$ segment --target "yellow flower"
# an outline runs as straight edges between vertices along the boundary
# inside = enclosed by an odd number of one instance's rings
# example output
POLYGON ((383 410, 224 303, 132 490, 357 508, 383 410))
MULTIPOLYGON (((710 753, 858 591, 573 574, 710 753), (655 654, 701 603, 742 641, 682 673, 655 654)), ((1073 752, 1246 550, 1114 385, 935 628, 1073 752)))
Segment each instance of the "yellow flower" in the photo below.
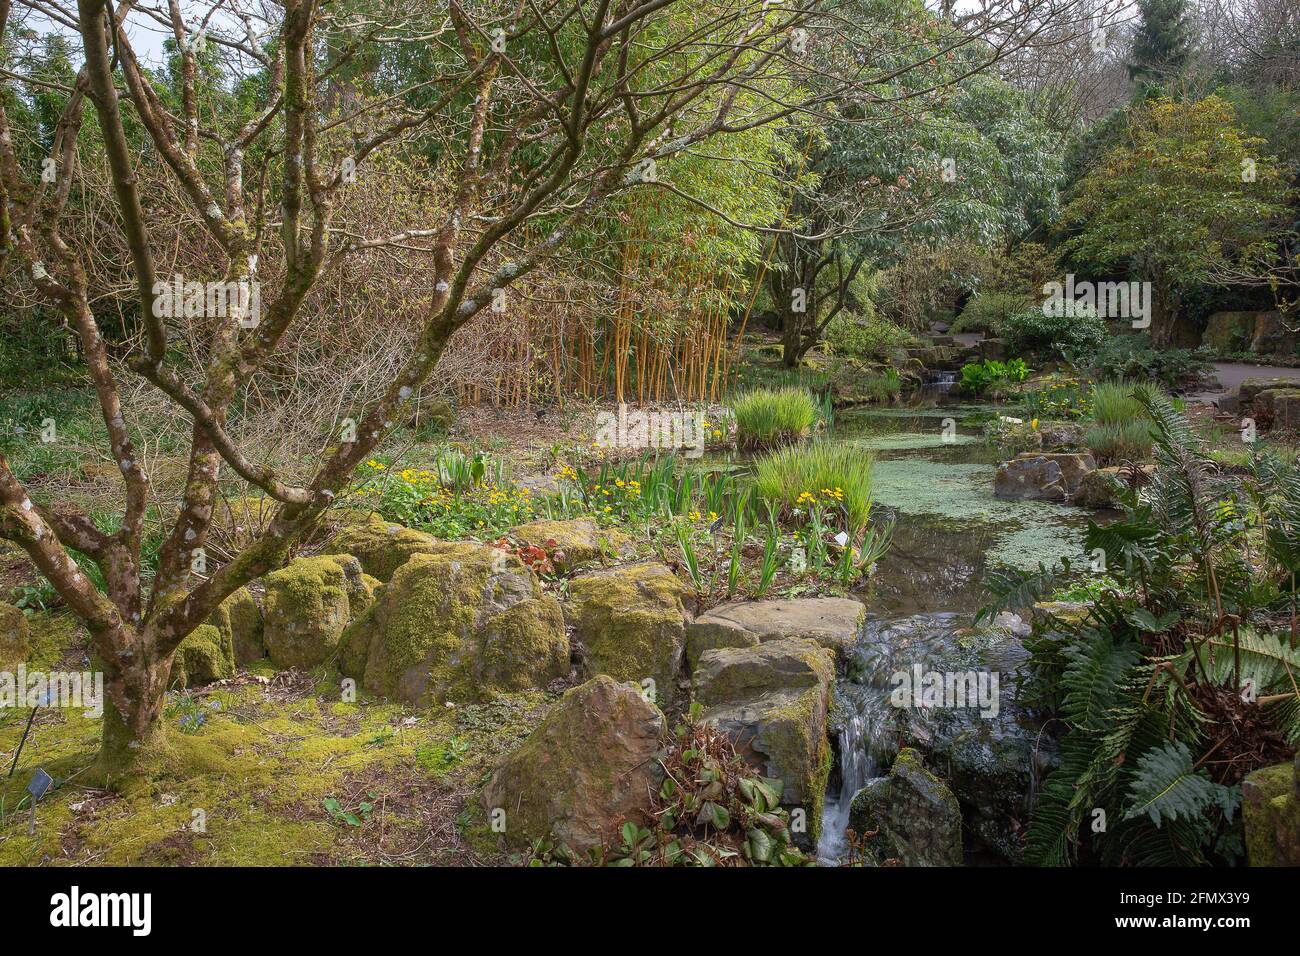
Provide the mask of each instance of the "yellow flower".
POLYGON ((1039 419, 1035 418, 1031 420, 1031 429, 1038 429, 1038 420, 1039 419))
POLYGON ((692 521, 697 521, 701 519, 701 514, 697 511, 691 511, 688 516, 688 519, 692 521))

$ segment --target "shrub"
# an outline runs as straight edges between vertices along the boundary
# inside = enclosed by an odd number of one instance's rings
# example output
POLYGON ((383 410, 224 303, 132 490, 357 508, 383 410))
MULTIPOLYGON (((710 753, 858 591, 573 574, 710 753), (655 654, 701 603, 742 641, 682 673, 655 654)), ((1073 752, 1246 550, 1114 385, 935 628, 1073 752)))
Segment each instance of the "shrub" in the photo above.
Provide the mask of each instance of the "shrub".
POLYGON ((850 444, 833 444, 817 442, 806 445, 789 446, 774 451, 755 461, 755 491, 759 497, 784 511, 790 511, 798 504, 801 494, 825 498, 823 490, 831 492, 846 517, 849 530, 853 533, 865 526, 870 515, 872 497, 871 454, 850 444))
POLYGON ((964 365, 962 371, 961 388, 968 393, 978 395, 1005 385, 1024 381, 1028 377, 1030 370, 1022 359, 1013 359, 1006 362, 990 360, 964 365))
POLYGON ((1063 360, 1077 365, 1090 363, 1108 339, 1104 322, 1094 314, 1078 309, 1074 315, 1050 316, 1044 314, 1041 308, 1032 307, 1008 316, 1003 325, 1002 336, 1010 352, 1051 360, 1063 360))
POLYGON ((1122 424, 1133 421, 1145 421, 1149 419, 1140 403, 1132 393, 1132 386, 1120 380, 1113 380, 1094 384, 1092 399, 1092 419, 1099 424, 1122 424))
POLYGON ((1139 333, 1109 338, 1095 353, 1090 363, 1094 369, 1126 379, 1154 381, 1169 389, 1195 383, 1211 369, 1211 351, 1202 348, 1194 350, 1173 348, 1156 350, 1151 347, 1148 333, 1139 333))
POLYGON ((1085 431, 1083 442, 1092 452, 1095 458, 1103 465, 1128 461, 1138 461, 1149 457, 1152 445, 1150 423, 1138 421, 1121 424, 1093 425, 1085 431))
POLYGON ((788 387, 779 389, 759 389, 741 395, 732 405, 738 443, 748 447, 764 447, 797 441, 807 434, 816 417, 816 405, 810 393, 803 388, 788 387))
POLYGON ((892 351, 916 343, 916 337, 906 329, 886 317, 871 315, 866 317, 844 313, 832 320, 822 339, 827 351, 833 354, 857 357, 873 357, 884 356, 892 351))
POLYGON ((953 333, 983 332, 991 336, 1000 335, 1007 318, 1032 307, 1031 301, 1022 296, 1002 293, 980 293, 969 300, 951 329, 953 333))

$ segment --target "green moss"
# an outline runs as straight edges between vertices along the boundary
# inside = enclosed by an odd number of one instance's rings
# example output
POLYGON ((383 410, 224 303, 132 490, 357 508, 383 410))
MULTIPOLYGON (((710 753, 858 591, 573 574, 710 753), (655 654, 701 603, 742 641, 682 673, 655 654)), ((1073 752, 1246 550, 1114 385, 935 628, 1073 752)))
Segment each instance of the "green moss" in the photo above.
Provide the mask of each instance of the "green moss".
POLYGON ((263 636, 269 656, 280 667, 307 670, 334 656, 345 627, 368 606, 373 596, 357 560, 349 555, 332 554, 297 559, 286 567, 267 575, 263 636))
POLYGON ((1252 866, 1300 866, 1300 788, 1297 784, 1297 769, 1295 764, 1287 763, 1260 769, 1247 776, 1243 782, 1243 822, 1248 864, 1252 866))
POLYGON ((207 621, 222 631, 223 637, 232 647, 235 663, 241 667, 266 656, 266 650, 263 638, 263 626, 262 611, 250 591, 245 587, 241 587, 220 604, 207 621))
POLYGON ((224 633, 213 625, 205 624, 199 626, 180 643, 175 654, 171 675, 171 685, 178 687, 194 687, 233 677, 235 672, 234 650, 228 631, 224 633))
POLYGON ((89 639, 88 635, 74 616, 67 613, 41 612, 28 616, 29 636, 29 647, 27 661, 28 669, 46 671, 58 669, 58 665, 70 654, 85 647, 89 639))
POLYGON ((355 556, 366 573, 383 582, 389 581, 397 570, 414 554, 437 553, 445 544, 426 533, 389 522, 373 514, 364 523, 356 522, 345 526, 330 542, 330 550, 355 556))
POLYGON ((639 685, 648 678, 654 680, 658 703, 665 707, 671 704, 685 640, 684 587, 668 567, 661 564, 638 564, 607 571, 596 572, 571 579, 564 614, 585 651, 584 666, 587 676, 603 674, 639 685))
POLYGON ((373 607, 360 617, 343 636, 339 662, 343 673, 360 679, 365 688, 374 693, 415 703, 472 702, 487 700, 499 693, 541 688, 567 671, 568 647, 558 601, 543 592, 535 578, 517 557, 476 543, 450 543, 437 555, 416 554, 397 570, 373 607))
POLYGON ((29 627, 23 612, 18 608, 0 601, 0 670, 13 669, 26 661, 29 651, 29 627))
MULTIPOLYGON (((420 749, 441 746, 455 733, 462 758, 441 770, 452 788, 480 779, 486 763, 533 725, 540 698, 506 699, 463 720, 455 710, 413 715, 403 705, 349 704, 309 696, 283 699, 281 690, 247 683, 205 693, 200 699, 209 718, 196 734, 180 733, 173 713, 143 762, 139 784, 126 797, 82 788, 96 752, 102 722, 75 711, 50 712, 43 716, 13 780, 0 778, 0 865, 75 863, 102 865, 273 865, 381 861, 380 829, 388 846, 399 837, 411 848, 426 842, 429 792, 415 756, 420 749), (326 796, 346 801, 367 790, 398 797, 385 805, 382 829, 376 819, 360 829, 337 824, 322 806, 326 796), (53 774, 57 785, 39 805, 37 834, 28 836, 24 785, 37 765, 53 774), (195 810, 201 810, 206 833, 195 827, 195 810)), ((11 752, 22 729, 20 722, 0 719, 0 751, 11 752)), ((446 862, 467 862, 477 850, 453 841, 446 862)), ((456 801, 436 796, 449 815, 458 812, 456 801)))

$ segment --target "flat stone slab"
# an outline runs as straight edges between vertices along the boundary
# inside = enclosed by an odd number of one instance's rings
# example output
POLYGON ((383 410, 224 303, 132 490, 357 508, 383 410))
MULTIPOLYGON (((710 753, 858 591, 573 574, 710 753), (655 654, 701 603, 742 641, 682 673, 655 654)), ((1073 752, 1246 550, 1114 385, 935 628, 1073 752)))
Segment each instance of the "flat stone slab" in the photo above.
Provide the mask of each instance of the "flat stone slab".
POLYGON ((701 616, 688 626, 686 635, 688 660, 694 667, 703 651, 713 648, 752 646, 774 640, 794 638, 809 640, 840 653, 855 644, 865 619, 866 606, 858 601, 846 598, 800 598, 763 600, 722 605, 701 616))

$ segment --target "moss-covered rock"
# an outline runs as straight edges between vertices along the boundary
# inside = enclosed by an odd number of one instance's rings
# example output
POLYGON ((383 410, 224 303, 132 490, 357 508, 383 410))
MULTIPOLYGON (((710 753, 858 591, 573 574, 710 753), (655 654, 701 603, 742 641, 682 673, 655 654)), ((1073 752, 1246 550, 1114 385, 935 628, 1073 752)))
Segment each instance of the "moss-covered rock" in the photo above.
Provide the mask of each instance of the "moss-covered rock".
POLYGON ((843 598, 807 598, 752 601, 720 606, 699 617, 688 626, 686 636, 688 661, 693 669, 703 651, 717 647, 737 647, 750 646, 767 641, 794 638, 806 639, 840 652, 852 646, 858 638, 866 613, 866 606, 859 601, 843 598))
POLYGON ((1243 820, 1248 864, 1252 866, 1300 866, 1300 753, 1293 763, 1276 765, 1255 771, 1242 780, 1243 820))
POLYGON ((567 571, 585 563, 606 557, 629 558, 634 552, 632 540, 616 529, 602 529, 591 519, 550 520, 540 519, 516 527, 510 534, 517 540, 552 552, 552 562, 558 570, 567 571))
POLYGON ((342 672, 359 680, 373 693, 414 703, 482 702, 504 692, 542 688, 568 672, 569 650, 559 603, 541 590, 540 584, 519 558, 496 548, 471 542, 450 543, 437 554, 415 554, 397 570, 376 601, 345 633, 339 661, 342 672))
POLYGON ((693 679, 694 700, 705 708, 700 719, 732 736, 739 753, 764 776, 782 779, 784 786, 782 804, 805 811, 811 846, 816 844, 832 757, 827 734, 827 719, 834 676, 834 652, 804 639, 781 639, 750 647, 706 649, 701 655, 693 679))
POLYGON ((251 592, 245 587, 241 587, 218 606, 209 618, 208 623, 218 628, 233 648, 235 665, 242 667, 268 655, 263 638, 263 621, 262 610, 251 592))
POLYGON ((345 553, 295 559, 287 566, 266 576, 263 636, 268 655, 279 668, 309 669, 334 656, 345 628, 371 601, 373 593, 356 558, 345 553))
POLYGON ((1297 378, 1284 376, 1274 377, 1247 377, 1241 383, 1238 390, 1238 395, 1241 407, 1246 408, 1253 405, 1257 397, 1263 392, 1274 389, 1284 389, 1295 388, 1298 382, 1297 378))
POLYGON ((860 834, 875 834, 865 839, 872 854, 880 859, 899 857, 909 866, 959 866, 962 862, 962 815, 958 800, 942 780, 926 769, 919 751, 905 747, 899 752, 887 777, 875 779, 855 795, 850 810, 849 827, 860 834))
POLYGON ((686 614, 682 601, 685 587, 667 566, 657 563, 644 563, 582 575, 570 581, 569 598, 563 611, 581 649, 585 676, 602 674, 643 686, 647 679, 654 681, 655 700, 663 707, 671 705, 683 652, 686 614))
POLYGON ((666 722, 661 712, 634 685, 620 684, 603 674, 566 692, 527 740, 501 763, 484 789, 482 802, 489 815, 500 821, 500 832, 508 844, 524 848, 537 839, 548 839, 580 856, 607 847, 626 820, 646 824, 652 796, 662 784, 663 772, 659 759, 665 748, 666 722))
POLYGON ((340 531, 333 537, 328 546, 329 551, 350 554, 357 558, 365 572, 384 582, 389 581, 396 570, 415 554, 437 553, 448 545, 426 533, 387 521, 376 515, 370 515, 363 521, 346 522, 340 531))
POLYGON ((233 677, 236 671, 234 649, 228 634, 209 623, 199 626, 180 643, 174 656, 170 682, 172 686, 181 688, 194 687, 233 677))
POLYGON ((29 649, 29 628, 26 618, 20 609, 9 604, 0 602, 0 670, 11 670, 26 661, 29 649))

